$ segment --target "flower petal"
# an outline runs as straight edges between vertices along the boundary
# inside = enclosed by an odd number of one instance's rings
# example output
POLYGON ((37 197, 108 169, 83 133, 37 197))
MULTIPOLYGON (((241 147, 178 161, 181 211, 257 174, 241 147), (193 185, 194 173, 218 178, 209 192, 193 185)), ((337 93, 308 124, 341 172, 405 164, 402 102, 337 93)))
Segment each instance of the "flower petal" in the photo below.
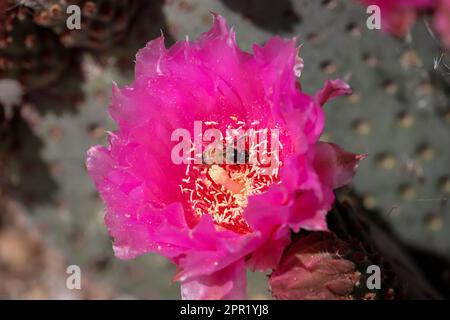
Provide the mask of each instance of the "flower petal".
POLYGON ((330 80, 326 81, 324 86, 316 95, 316 101, 322 106, 329 100, 335 97, 343 95, 351 94, 352 90, 350 86, 345 82, 339 79, 335 79, 337 80, 330 80))
POLYGON ((313 166, 318 173, 321 181, 333 188, 338 188, 349 183, 355 174, 359 164, 359 162, 368 156, 364 154, 355 154, 347 152, 337 145, 332 143, 318 142, 314 147, 314 155, 313 166))
POLYGON ((439 34, 441 38, 444 45, 448 48, 450 48, 450 0, 438 0, 438 4, 434 18, 434 22, 433 23, 435 28, 439 34))
POLYGON ((181 291, 182 299, 187 300, 201 300, 224 299, 244 299, 246 295, 246 279, 245 264, 243 258, 225 268, 208 275, 204 275, 182 283, 181 286, 181 291))

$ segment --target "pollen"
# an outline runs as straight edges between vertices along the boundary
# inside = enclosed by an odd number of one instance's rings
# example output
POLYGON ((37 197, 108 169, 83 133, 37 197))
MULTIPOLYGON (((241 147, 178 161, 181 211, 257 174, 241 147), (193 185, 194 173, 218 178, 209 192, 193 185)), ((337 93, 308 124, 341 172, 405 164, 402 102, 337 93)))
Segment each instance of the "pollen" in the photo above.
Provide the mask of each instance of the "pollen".
MULTIPOLYGON (((209 151, 209 162, 201 164, 187 164, 185 177, 181 180, 180 189, 185 198, 185 209, 194 217, 193 221, 198 221, 203 215, 210 215, 217 225, 235 232, 244 234, 252 231, 244 216, 244 211, 248 204, 250 196, 264 193, 273 183, 279 183, 279 168, 282 164, 279 156, 271 158, 277 163, 272 163, 269 171, 267 166, 252 162, 246 155, 244 163, 223 163, 214 161, 214 155, 219 159, 217 150, 209 151)), ((256 148, 267 157, 267 141, 262 141, 251 147, 247 142, 245 151, 247 155, 256 148)), ((220 159, 226 158, 224 154, 220 159)), ((283 149, 280 144, 278 149, 283 149)))

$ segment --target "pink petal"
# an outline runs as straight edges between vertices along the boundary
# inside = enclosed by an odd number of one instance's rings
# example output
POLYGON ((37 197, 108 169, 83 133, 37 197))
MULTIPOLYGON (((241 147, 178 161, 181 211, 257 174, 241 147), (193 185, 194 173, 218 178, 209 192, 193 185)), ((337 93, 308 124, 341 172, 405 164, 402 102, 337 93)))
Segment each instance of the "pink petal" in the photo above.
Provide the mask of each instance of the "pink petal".
POLYGON ((335 144, 322 142, 318 142, 314 147, 314 156, 313 165, 322 182, 334 188, 340 187, 349 183, 355 174, 359 164, 359 161, 363 160, 368 155, 362 154, 355 154, 347 152, 335 144))
POLYGON ((418 14, 422 11, 432 8, 437 0, 359 0, 367 6, 372 5, 376 5, 380 7, 382 23, 381 25, 382 29, 398 37, 402 37, 407 34, 416 20, 418 14))
POLYGON ((444 45, 448 48, 450 48, 450 0, 439 0, 435 14, 434 21, 434 26, 441 38, 444 45))
POLYGON ((263 272, 277 267, 283 253, 285 247, 289 245, 291 238, 290 231, 287 226, 281 226, 275 230, 264 243, 259 246, 251 255, 247 261, 247 266, 253 271, 258 271, 263 272))
POLYGON ((348 84, 343 81, 339 79, 335 79, 337 80, 330 80, 326 81, 324 86, 316 95, 316 101, 322 106, 329 100, 335 97, 343 95, 347 95, 352 93, 352 89, 351 88, 348 84))
POLYGON ((181 283, 181 291, 182 299, 187 300, 238 299, 244 299, 246 295, 246 273, 244 260, 242 259, 224 268, 211 274, 203 275, 188 281, 181 283))
POLYGON ((147 43, 146 47, 142 49, 137 53, 136 58, 135 73, 136 77, 142 76, 151 77, 149 76, 163 75, 164 71, 161 64, 164 57, 167 51, 164 44, 164 37, 163 35, 147 43))

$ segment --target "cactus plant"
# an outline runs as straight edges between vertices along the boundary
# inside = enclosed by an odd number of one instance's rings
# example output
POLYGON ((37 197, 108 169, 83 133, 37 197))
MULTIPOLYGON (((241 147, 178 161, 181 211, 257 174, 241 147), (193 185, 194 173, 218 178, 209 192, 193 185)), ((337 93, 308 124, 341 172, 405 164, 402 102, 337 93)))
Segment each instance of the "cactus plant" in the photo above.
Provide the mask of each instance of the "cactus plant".
POLYGON ((341 204, 337 203, 328 217, 330 232, 304 232, 297 235, 290 248, 285 252, 280 266, 270 276, 269 283, 273 297, 277 299, 337 299, 341 300, 354 299, 372 300, 395 299, 435 299, 441 296, 425 279, 401 245, 387 233, 381 230, 374 221, 364 220, 365 216, 355 212, 348 203, 341 204), (376 282, 373 277, 377 269, 380 270, 379 287, 372 285, 376 282))
MULTIPOLYGON (((251 50, 250 43, 266 41, 275 31, 285 36, 298 36, 307 71, 302 76, 305 90, 312 92, 321 86, 326 77, 347 77, 355 92, 346 100, 333 102, 333 106, 326 109, 327 121, 332 124, 322 138, 335 140, 349 150, 369 154, 369 158, 362 162, 353 187, 361 197, 365 206, 379 210, 380 214, 404 242, 435 254, 449 257, 449 209, 444 199, 448 198, 450 175, 448 164, 450 157, 446 139, 449 135, 448 76, 439 65, 437 72, 433 70, 434 60, 440 56, 439 49, 423 24, 417 24, 412 30, 410 42, 395 40, 385 33, 365 28, 366 15, 364 8, 350 1, 291 1, 290 9, 302 19, 290 23, 289 28, 276 25, 258 26, 259 21, 253 21, 239 12, 230 11, 220 0, 209 1, 206 7, 203 0, 176 0, 166 2, 164 9, 168 30, 176 39, 184 39, 186 35, 194 37, 210 23, 210 11, 221 12, 239 31, 238 40, 244 49, 251 50)), ((40 227, 53 231, 46 233, 47 240, 65 252, 71 262, 89 270, 94 270, 113 286, 134 297, 155 298, 177 298, 177 288, 170 285, 172 270, 157 257, 147 256, 132 262, 119 262, 113 259, 109 241, 102 227, 102 207, 86 174, 83 164, 85 149, 95 143, 104 143, 103 129, 115 130, 106 113, 113 78, 121 85, 131 82, 130 74, 119 74, 115 64, 100 65, 88 60, 87 65, 92 74, 84 79, 79 88, 85 96, 74 113, 57 116, 53 113, 43 114, 34 131, 37 140, 29 141, 29 132, 22 134, 22 154, 14 158, 20 163, 30 162, 28 147, 36 144, 46 167, 51 169, 52 174, 31 180, 42 188, 48 187, 55 194, 51 201, 33 210, 31 217, 40 227)), ((266 280, 259 278, 251 282, 250 297, 269 297, 265 294, 266 280)), ((155 35, 141 32, 140 43, 123 55, 124 59, 132 62, 136 50, 155 35)), ((38 98, 38 107, 60 108, 58 101, 44 102, 38 98)), ((371 214, 364 210, 363 215, 371 214)))
POLYGON ((52 31, 34 24, 30 10, 24 7, 12 6, 6 6, 6 10, 3 10, 0 15, 0 23, 2 27, 0 30, 0 78, 10 78, 19 80, 25 86, 27 90, 31 90, 44 87, 57 80, 63 73, 69 62, 70 53, 61 45, 57 37, 52 31))
MULTIPOLYGON (((18 2, 32 9, 35 22, 39 25, 52 28, 60 37, 63 44, 69 47, 80 47, 101 50, 106 49, 124 38, 130 24, 133 20, 139 6, 143 4, 143 1, 137 0, 116 1, 106 0, 97 1, 81 0, 71 1, 51 0, 39 1, 27 0, 18 2), (72 5, 77 6, 80 10, 80 29, 75 29, 71 30, 67 28, 66 23, 69 16, 66 10, 72 5)), ((69 13, 73 13, 70 9, 69 13)))
MULTIPOLYGON (((361 290, 364 285, 362 277, 366 267, 359 262, 364 262, 365 254, 352 248, 350 244, 344 242, 331 233, 321 232, 313 232, 298 238, 285 254, 279 267, 270 275, 269 284, 272 295, 275 299, 290 300, 324 300, 374 299, 377 291, 361 290)), ((394 297, 394 290, 391 297, 394 297)))

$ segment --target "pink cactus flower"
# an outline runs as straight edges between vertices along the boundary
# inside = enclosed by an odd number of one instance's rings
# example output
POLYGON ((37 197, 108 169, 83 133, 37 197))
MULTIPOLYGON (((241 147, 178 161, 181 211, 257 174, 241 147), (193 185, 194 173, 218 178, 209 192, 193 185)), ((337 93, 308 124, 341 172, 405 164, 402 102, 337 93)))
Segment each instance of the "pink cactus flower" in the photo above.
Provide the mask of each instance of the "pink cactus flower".
POLYGON ((436 0, 359 0, 367 6, 372 5, 377 5, 380 9, 382 25, 382 29, 398 37, 405 36, 409 31, 416 20, 418 15, 422 11, 432 8, 435 4, 436 0))
POLYGON ((434 27, 441 39, 443 44, 446 48, 450 48, 450 0, 438 0, 437 8, 434 17, 434 27))
MULTIPOLYGON (((351 93, 350 87, 341 80, 328 81, 314 97, 304 93, 295 85, 302 65, 294 39, 271 38, 264 46, 254 45, 252 54, 242 51, 236 44, 234 31, 228 27, 223 17, 215 14, 212 28, 194 41, 181 41, 166 49, 162 36, 148 43, 136 56, 135 81, 121 90, 114 84, 110 114, 118 125, 118 130, 109 134, 109 147, 95 146, 88 151, 86 166, 107 207, 105 220, 109 233, 114 239, 113 249, 117 257, 128 260, 150 252, 165 256, 179 267, 175 279, 181 282, 182 299, 243 299, 246 291, 246 268, 263 271, 276 267, 283 251, 289 242, 291 230, 327 230, 325 217, 334 200, 333 189, 349 182, 363 156, 345 152, 336 145, 318 142, 324 126, 323 104, 335 96, 351 93), (198 120, 203 124, 203 129, 214 128, 223 132, 229 128, 277 130, 279 151, 275 160, 278 167, 266 174, 260 174, 257 166, 245 161, 241 164, 205 164, 202 159, 200 164, 173 163, 172 152, 179 141, 173 141, 173 133, 180 128, 193 137, 198 120)), ((198 157, 197 152, 191 151, 192 158, 198 157)))

